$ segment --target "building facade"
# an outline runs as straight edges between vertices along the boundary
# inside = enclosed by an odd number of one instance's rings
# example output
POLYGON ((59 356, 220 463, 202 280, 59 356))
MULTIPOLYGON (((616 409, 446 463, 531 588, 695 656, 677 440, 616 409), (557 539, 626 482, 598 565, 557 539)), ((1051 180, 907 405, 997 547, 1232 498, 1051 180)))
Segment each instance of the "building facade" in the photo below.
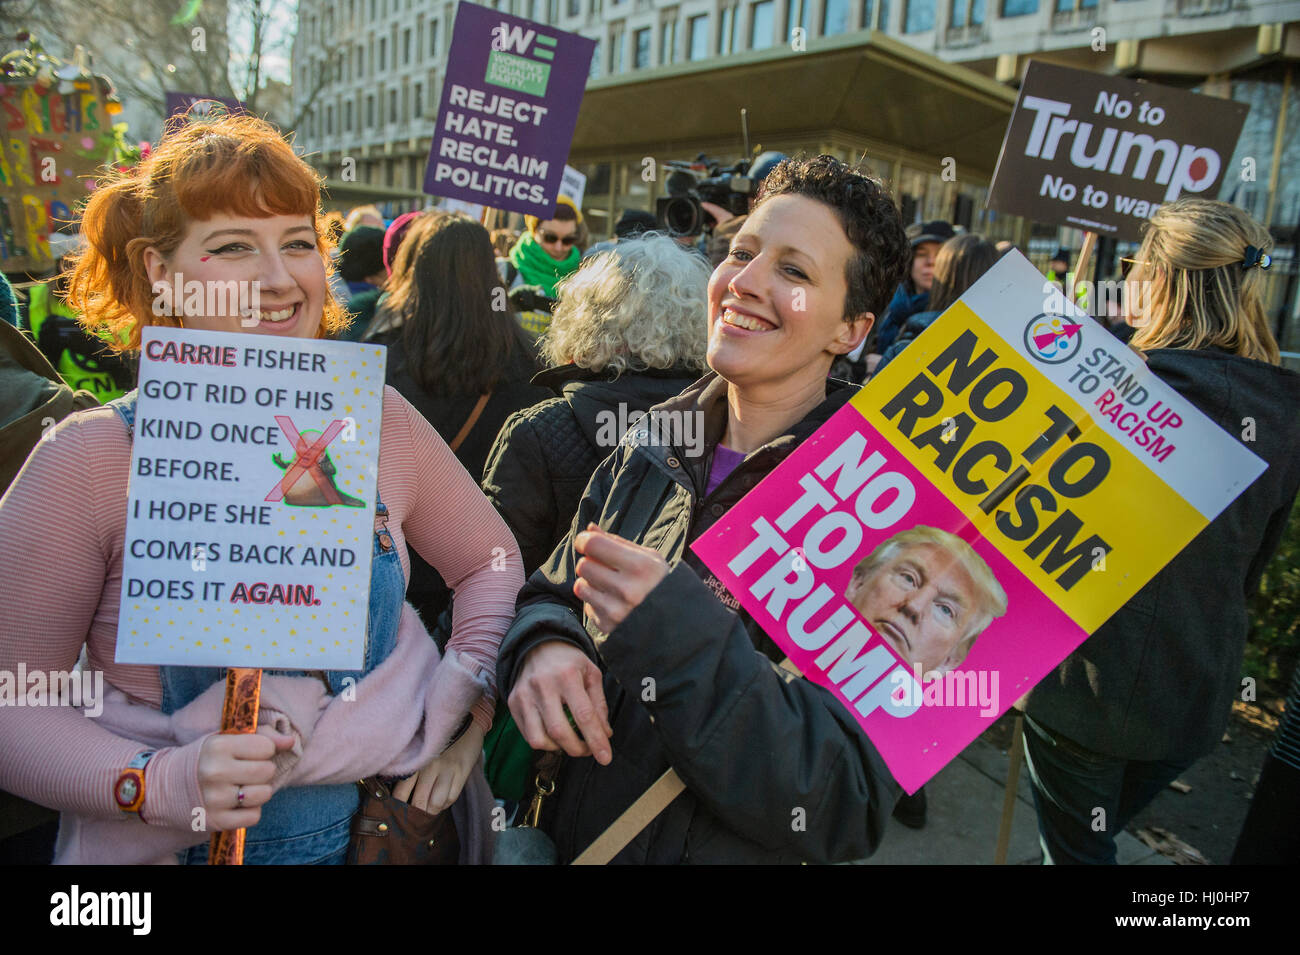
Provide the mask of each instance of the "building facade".
MULTIPOLYGON (((586 35, 597 41, 571 162, 589 176, 585 210, 599 236, 624 208, 653 208, 660 181, 642 176, 645 160, 691 159, 701 150, 729 164, 742 156, 738 111, 718 114, 716 135, 678 136, 670 118, 656 124, 653 109, 638 130, 613 115, 643 91, 691 89, 692 110, 739 103, 765 72, 786 69, 783 89, 749 105, 752 144, 780 150, 817 149, 868 162, 891 180, 908 219, 948 218, 997 238, 1012 238, 1040 259, 1059 244, 1078 247, 1079 233, 988 214, 982 205, 996 159, 996 146, 960 162, 960 175, 947 175, 953 149, 914 139, 894 120, 886 137, 873 127, 876 119, 903 106, 919 117, 942 106, 934 97, 910 103, 907 87, 882 86, 880 97, 815 68, 846 50, 874 45, 895 62, 887 78, 912 74, 958 90, 961 103, 990 100, 980 81, 993 81, 1012 95, 1031 58, 1154 81, 1249 103, 1252 108, 1221 194, 1271 226, 1277 243, 1271 294, 1284 350, 1300 352, 1296 262, 1300 230, 1300 92, 1293 88, 1300 51, 1300 0, 748 0, 493 0, 488 6, 586 35), (848 93, 868 99, 868 110, 850 121, 844 109, 822 126, 767 121, 787 98, 811 115, 825 98, 848 93), (912 61, 896 55, 899 43, 926 56, 912 61), (807 63, 807 85, 789 65, 807 63)), ((421 188, 456 3, 443 0, 301 0, 292 69, 296 111, 308 99, 312 107, 295 138, 340 197, 362 184, 392 212, 424 205, 421 188)), ((1109 245, 1099 258, 1104 277, 1127 247, 1109 245)), ((841 59, 846 70, 862 71, 862 62, 841 59)))

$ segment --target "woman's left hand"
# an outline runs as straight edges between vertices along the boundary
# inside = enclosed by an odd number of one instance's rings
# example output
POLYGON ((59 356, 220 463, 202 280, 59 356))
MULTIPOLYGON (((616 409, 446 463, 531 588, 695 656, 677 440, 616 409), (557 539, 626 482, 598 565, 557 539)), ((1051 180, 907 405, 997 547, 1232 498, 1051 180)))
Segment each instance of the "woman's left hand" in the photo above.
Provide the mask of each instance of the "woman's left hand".
POLYGON ((393 796, 431 814, 437 814, 451 806, 459 796, 482 751, 485 733, 476 722, 471 722, 468 729, 440 755, 434 758, 414 775, 400 781, 393 787, 393 796))
POLYGON ((582 556, 576 566, 578 578, 574 586, 574 595, 584 602, 584 610, 602 632, 611 633, 669 573, 670 567, 659 552, 600 529, 596 524, 590 522, 586 530, 575 535, 575 549, 582 556))

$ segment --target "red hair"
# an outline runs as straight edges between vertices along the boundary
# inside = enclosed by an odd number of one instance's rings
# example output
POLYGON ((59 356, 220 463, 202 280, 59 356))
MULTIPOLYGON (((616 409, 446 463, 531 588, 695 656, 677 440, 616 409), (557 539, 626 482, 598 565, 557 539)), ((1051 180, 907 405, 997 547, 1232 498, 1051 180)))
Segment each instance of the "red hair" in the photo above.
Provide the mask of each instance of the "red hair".
MULTIPOLYGON (((328 241, 321 234, 320 179, 270 123, 249 116, 230 116, 217 120, 182 124, 172 121, 162 141, 140 165, 101 182, 82 210, 81 231, 87 246, 75 256, 68 287, 67 300, 86 328, 103 336, 111 347, 120 351, 138 350, 142 326, 154 324, 179 328, 179 318, 153 314, 154 291, 145 267, 144 252, 151 246, 167 257, 177 248, 191 224, 221 213, 256 218, 280 215, 311 215, 316 229, 318 250, 329 269, 328 241)), ((319 331, 321 337, 347 326, 347 315, 328 293, 319 331)))

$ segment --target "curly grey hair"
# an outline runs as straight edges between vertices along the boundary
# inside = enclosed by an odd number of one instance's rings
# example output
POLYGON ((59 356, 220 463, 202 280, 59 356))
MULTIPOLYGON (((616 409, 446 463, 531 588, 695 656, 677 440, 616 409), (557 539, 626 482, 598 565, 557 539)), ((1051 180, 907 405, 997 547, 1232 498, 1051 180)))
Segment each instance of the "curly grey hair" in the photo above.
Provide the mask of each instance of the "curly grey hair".
POLYGON ((707 285, 710 273, 707 262, 666 236, 649 233, 585 260, 579 269, 557 285, 558 300, 541 352, 551 365, 574 363, 585 369, 620 374, 625 370, 668 369, 682 364, 703 374, 707 344, 707 285))

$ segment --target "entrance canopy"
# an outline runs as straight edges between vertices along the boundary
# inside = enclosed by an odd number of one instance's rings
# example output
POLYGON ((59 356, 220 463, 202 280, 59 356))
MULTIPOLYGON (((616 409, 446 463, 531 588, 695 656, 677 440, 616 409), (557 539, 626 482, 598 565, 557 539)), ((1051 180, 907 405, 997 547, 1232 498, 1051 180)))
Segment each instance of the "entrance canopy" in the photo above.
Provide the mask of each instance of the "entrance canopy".
POLYGON ((570 160, 573 164, 619 156, 685 154, 713 148, 739 154, 741 107, 747 108, 751 141, 775 148, 780 144, 858 140, 870 152, 873 144, 894 155, 909 155, 939 164, 946 156, 955 159, 957 176, 969 173, 986 180, 991 177, 1016 96, 1014 90, 966 68, 942 61, 876 31, 864 31, 814 41, 805 52, 796 52, 786 45, 715 60, 672 65, 589 82, 579 115, 570 160))

